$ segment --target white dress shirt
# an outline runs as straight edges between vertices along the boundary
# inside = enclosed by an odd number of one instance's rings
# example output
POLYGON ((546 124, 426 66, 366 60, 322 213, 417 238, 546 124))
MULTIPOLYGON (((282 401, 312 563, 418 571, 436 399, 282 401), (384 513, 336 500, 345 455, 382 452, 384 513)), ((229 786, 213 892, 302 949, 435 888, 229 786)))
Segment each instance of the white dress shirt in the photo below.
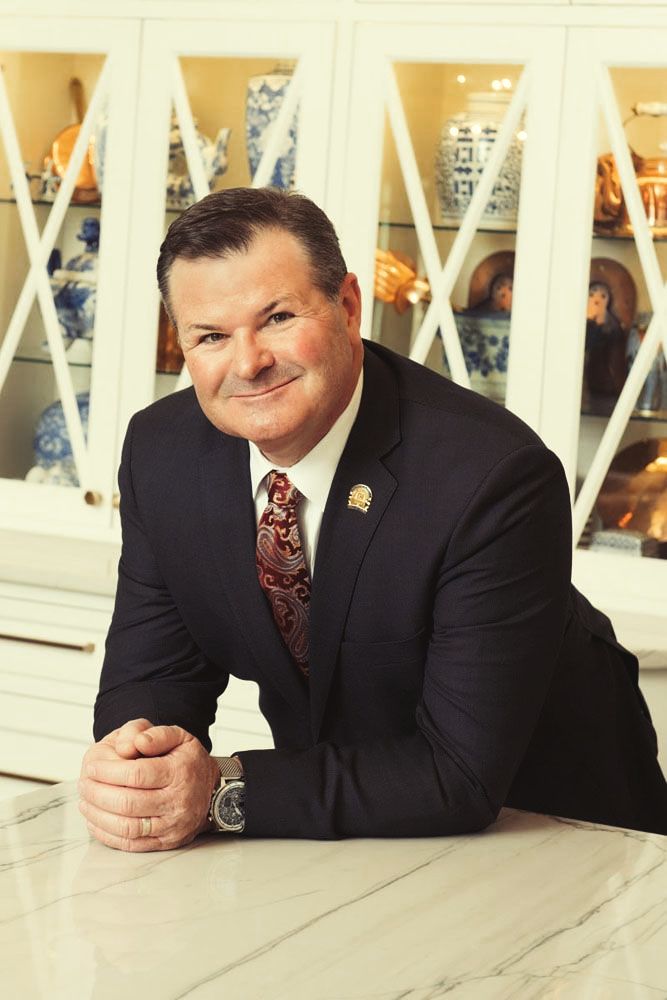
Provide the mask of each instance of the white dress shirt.
POLYGON ((312 580, 318 539, 324 509, 336 469, 358 412, 363 386, 363 372, 362 368, 356 387, 346 408, 325 436, 299 461, 291 467, 279 466, 267 459, 255 444, 249 441, 250 457, 250 471, 257 523, 266 507, 268 498, 267 475, 272 470, 285 473, 304 497, 297 509, 297 515, 301 540, 307 566, 312 580))

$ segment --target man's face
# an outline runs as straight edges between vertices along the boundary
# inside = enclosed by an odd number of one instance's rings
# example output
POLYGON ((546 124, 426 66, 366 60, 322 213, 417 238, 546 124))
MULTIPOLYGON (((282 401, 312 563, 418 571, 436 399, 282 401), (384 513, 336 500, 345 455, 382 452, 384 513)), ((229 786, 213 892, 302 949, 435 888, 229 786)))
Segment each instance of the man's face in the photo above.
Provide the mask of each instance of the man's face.
POLYGON ((200 406, 210 421, 221 431, 253 441, 269 459, 286 466, 294 464, 324 436, 349 402, 361 368, 363 352, 360 336, 360 295, 355 275, 346 275, 337 302, 332 302, 312 284, 310 261, 300 243, 288 232, 272 229, 259 233, 247 253, 237 253, 224 258, 175 259, 169 278, 170 300, 186 362, 200 406))

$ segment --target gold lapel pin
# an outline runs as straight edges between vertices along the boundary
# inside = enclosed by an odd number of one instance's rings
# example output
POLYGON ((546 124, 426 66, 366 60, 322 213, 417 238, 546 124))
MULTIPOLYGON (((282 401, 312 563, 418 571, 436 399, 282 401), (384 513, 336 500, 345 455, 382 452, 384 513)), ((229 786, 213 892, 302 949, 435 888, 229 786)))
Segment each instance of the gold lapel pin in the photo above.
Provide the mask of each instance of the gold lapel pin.
POLYGON ((366 484, 357 484, 350 489, 347 505, 349 509, 355 509, 364 513, 368 512, 372 499, 372 490, 366 484))

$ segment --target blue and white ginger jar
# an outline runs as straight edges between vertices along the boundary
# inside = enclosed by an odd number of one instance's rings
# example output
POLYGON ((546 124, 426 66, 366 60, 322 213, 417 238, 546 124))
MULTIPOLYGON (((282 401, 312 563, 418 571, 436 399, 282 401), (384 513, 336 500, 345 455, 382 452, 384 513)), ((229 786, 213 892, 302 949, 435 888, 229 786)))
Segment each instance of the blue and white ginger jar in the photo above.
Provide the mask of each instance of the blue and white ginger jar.
MULTIPOLYGON (((290 74, 278 71, 270 74, 256 76, 249 79, 248 84, 246 104, 246 143, 251 177, 254 178, 267 142, 270 124, 275 120, 286 94, 292 78, 290 74)), ((298 111, 294 116, 279 151, 280 155, 277 160, 269 183, 272 187, 288 190, 294 187, 295 180, 298 116, 298 111)))
MULTIPOLYGON (((36 467, 31 470, 27 477, 30 481, 48 483, 54 485, 79 486, 79 481, 61 401, 57 400, 43 411, 38 420, 35 430, 33 442, 34 457, 36 467)), ((85 439, 87 440, 89 413, 89 392, 84 392, 76 395, 77 404, 85 439)))
MULTIPOLYGON (((458 226, 466 212, 499 133, 510 99, 507 92, 470 93, 467 110, 451 117, 444 123, 436 156, 435 171, 436 186, 443 220, 446 224, 458 226)), ((523 144, 520 131, 514 135, 481 220, 481 226, 490 229, 515 228, 518 212, 523 144)))

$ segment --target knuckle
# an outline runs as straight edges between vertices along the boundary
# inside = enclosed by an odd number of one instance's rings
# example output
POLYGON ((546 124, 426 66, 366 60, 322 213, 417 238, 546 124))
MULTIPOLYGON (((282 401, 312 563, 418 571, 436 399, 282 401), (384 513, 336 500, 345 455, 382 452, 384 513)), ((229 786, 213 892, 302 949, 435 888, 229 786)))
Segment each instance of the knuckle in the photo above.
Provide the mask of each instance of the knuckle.
POLYGON ((129 840, 133 839, 133 832, 136 837, 138 832, 134 832, 134 824, 131 823, 129 819, 123 818, 119 824, 119 828, 118 832, 120 837, 124 840, 129 840))
POLYGON ((131 800, 128 794, 123 793, 118 796, 117 802, 118 812, 125 817, 131 814, 131 800))
POLYGON ((146 779, 145 768, 139 766, 129 770, 127 783, 136 788, 143 788, 146 783, 146 779))

